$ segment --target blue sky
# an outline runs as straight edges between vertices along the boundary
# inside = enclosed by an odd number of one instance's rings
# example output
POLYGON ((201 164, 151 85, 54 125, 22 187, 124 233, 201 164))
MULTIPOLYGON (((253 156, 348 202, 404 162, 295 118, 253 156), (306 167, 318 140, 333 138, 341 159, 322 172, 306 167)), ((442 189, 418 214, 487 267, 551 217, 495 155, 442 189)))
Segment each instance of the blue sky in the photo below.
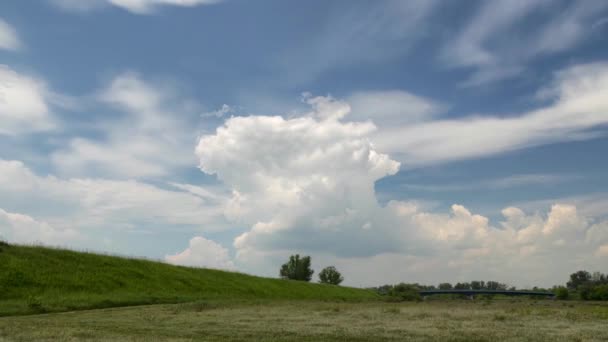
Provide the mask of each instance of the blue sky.
POLYGON ((434 282, 491 278, 519 285, 553 285, 580 268, 601 270, 608 257, 608 136, 608 6, 603 0, 574 2, 553 0, 444 2, 440 1, 130 0, 43 0, 0 3, 0 236, 9 241, 57 245, 162 259, 172 263, 233 269, 276 277, 278 266, 291 252, 311 254, 316 268, 334 264, 345 273, 346 283, 359 286, 402 281, 434 282))

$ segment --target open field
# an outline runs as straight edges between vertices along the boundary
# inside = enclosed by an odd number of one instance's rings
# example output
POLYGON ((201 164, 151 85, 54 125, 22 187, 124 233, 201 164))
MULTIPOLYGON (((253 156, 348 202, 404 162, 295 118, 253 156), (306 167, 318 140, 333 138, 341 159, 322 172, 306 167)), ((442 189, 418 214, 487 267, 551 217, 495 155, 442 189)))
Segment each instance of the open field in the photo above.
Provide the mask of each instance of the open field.
POLYGON ((0 340, 13 341, 48 340, 135 341, 165 340, 182 341, 198 340, 207 341, 398 341, 406 340, 417 341, 443 340, 450 341, 608 341, 608 303, 518 300, 503 299, 490 301, 442 300, 413 303, 386 303, 378 302, 356 303, 340 303, 305 301, 288 301, 235 303, 204 302, 105 309, 75 312, 0 318, 0 340))
POLYGON ((302 300, 357 301, 376 300, 380 297, 372 291, 360 289, 252 276, 239 273, 198 268, 180 267, 152 261, 48 248, 0 244, 0 316, 4 316, 103 308, 148 304, 188 302, 198 300, 245 300, 252 299, 281 300, 302 300))
POLYGON ((480 297, 473 301, 443 297, 431 297, 425 302, 391 303, 383 302, 382 297, 371 291, 361 289, 257 277, 231 272, 173 266, 158 262, 38 247, 17 246, 2 244, 0 248, 0 317, 0 327, 0 341, 75 340, 108 341, 192 340, 215 341, 399 341, 403 340, 502 341, 608 341, 608 303, 541 300, 499 297, 489 300, 480 297))

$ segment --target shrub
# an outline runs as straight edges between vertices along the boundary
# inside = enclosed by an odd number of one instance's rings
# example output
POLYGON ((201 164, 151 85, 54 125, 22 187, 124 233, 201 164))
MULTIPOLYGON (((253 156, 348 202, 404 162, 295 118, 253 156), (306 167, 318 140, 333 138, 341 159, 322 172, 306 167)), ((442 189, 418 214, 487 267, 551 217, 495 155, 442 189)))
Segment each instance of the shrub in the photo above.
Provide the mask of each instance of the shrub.
POLYGON ((27 305, 29 309, 33 312, 38 313, 42 313, 46 312, 46 310, 42 304, 41 300, 38 297, 30 295, 27 299, 27 305))
POLYGON ((569 297, 569 292, 568 288, 561 286, 559 287, 557 287, 554 291, 554 293, 557 299, 564 300, 568 299, 569 297))
POLYGON ((394 286, 391 290, 389 294, 392 297, 401 301, 419 301, 422 299, 419 292, 420 290, 418 286, 414 284, 409 284, 401 283, 394 286))
POLYGON ((599 285, 594 287, 590 290, 590 292, 588 298, 592 300, 608 300, 608 285, 599 285))

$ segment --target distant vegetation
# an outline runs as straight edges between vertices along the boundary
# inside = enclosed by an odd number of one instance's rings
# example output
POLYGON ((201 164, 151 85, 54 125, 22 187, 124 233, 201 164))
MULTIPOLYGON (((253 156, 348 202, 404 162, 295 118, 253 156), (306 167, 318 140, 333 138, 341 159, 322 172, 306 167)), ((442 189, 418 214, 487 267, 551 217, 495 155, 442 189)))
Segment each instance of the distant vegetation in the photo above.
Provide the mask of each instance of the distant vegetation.
POLYGON ((304 282, 265 278, 225 271, 175 266, 159 262, 40 247, 18 246, 3 243, 0 247, 0 316, 7 315, 61 311, 159 303, 176 303, 203 300, 239 301, 243 302, 261 300, 298 300, 347 301, 378 300, 378 295, 372 291, 346 287, 329 286, 304 282))
POLYGON ((576 293, 578 293, 579 297, 584 300, 608 300, 608 275, 597 272, 592 273, 582 270, 570 275, 570 281, 567 282, 567 289, 576 293))
POLYGON ((540 288, 535 286, 531 289, 520 289, 495 281, 483 281, 459 282, 454 285, 450 283, 441 283, 437 286, 431 285, 423 285, 416 283, 411 284, 403 283, 392 285, 383 285, 372 289, 389 300, 402 300, 413 301, 421 299, 418 292, 422 290, 452 290, 509 290, 513 291, 520 290, 528 290, 549 292, 553 292, 557 298, 562 300, 573 299, 604 301, 608 300, 608 275, 598 272, 591 273, 583 270, 570 274, 570 279, 565 286, 555 286, 549 289, 540 288))

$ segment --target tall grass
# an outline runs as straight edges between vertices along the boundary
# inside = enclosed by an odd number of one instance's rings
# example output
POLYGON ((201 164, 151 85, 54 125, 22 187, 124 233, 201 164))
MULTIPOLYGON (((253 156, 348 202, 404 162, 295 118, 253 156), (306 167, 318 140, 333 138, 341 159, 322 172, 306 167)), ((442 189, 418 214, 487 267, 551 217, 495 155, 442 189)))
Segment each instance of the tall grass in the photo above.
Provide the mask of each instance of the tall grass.
POLYGON ((377 299, 377 295, 369 290, 258 277, 238 273, 207 269, 175 266, 159 262, 41 247, 4 245, 0 245, 0 316, 23 314, 160 303, 175 303, 199 300, 236 300, 255 299, 296 300, 303 299, 353 301, 377 299))

